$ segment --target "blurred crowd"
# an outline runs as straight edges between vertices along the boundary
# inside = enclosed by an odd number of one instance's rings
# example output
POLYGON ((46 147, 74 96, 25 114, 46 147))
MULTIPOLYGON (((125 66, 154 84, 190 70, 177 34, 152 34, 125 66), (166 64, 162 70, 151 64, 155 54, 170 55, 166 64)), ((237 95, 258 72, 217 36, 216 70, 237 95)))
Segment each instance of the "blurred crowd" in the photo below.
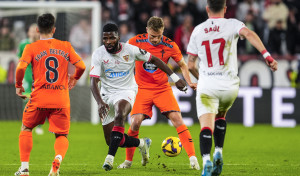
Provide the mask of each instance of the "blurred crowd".
MULTIPOLYGON (((206 13, 207 0, 97 0, 101 3, 102 11, 101 9, 102 26, 108 22, 113 22, 119 25, 121 41, 125 42, 136 34, 146 33, 146 28, 147 20, 152 16, 158 16, 163 18, 165 26, 164 35, 176 42, 184 55, 186 51, 190 36, 195 26, 205 21, 208 17, 206 13)), ((274 56, 284 56, 281 58, 296 58, 295 56, 300 56, 300 0, 227 0, 227 11, 224 18, 235 18, 244 22, 247 27, 255 31, 260 37, 270 53, 274 56)), ((86 11, 81 13, 58 13, 55 38, 70 41, 75 50, 84 58, 88 66, 92 51, 91 43, 92 39, 91 26, 91 12, 86 11)), ((29 25, 35 22, 36 16, 32 15, 29 21, 27 17, 15 17, 11 18, 7 17, 2 17, 0 12, 0 52, 11 51, 17 52, 18 44, 27 37, 26 35, 29 25)), ((259 54, 253 46, 245 40, 240 40, 238 46, 238 55, 246 55, 259 54)), ((10 61, 8 70, 12 70, 12 74, 7 73, 7 75, 13 75, 14 66, 10 61)), ((298 71, 297 81, 295 81, 300 83, 300 71, 298 71)), ((0 64, 0 74, 4 70, 0 64)), ((79 0, 83 2, 88 0, 79 0)), ((300 61, 298 69, 300 70, 300 61)))
MULTIPOLYGON (((136 34, 145 33, 147 20, 152 16, 158 16, 162 17, 165 23, 165 35, 176 42, 185 55, 187 46, 191 33, 195 26, 207 19, 206 8, 206 0, 100 0, 102 7, 102 25, 108 22, 113 22, 119 25, 121 37, 121 41, 125 42, 130 38, 136 34)), ((263 40, 272 54, 285 55, 293 55, 300 52, 299 34, 300 26, 300 0, 227 0, 227 7, 226 18, 235 18, 244 22, 247 27, 255 31, 263 40)), ((80 53, 87 54, 91 53, 91 33, 90 18, 80 18, 69 31, 68 37, 64 38, 70 41, 76 50, 80 53)), ((6 18, 0 18, 0 51, 15 50, 19 42, 26 37, 25 28, 24 24, 20 23, 11 24, 6 18)), ((255 54, 256 50, 247 42, 242 40, 239 44, 238 54, 255 54)))

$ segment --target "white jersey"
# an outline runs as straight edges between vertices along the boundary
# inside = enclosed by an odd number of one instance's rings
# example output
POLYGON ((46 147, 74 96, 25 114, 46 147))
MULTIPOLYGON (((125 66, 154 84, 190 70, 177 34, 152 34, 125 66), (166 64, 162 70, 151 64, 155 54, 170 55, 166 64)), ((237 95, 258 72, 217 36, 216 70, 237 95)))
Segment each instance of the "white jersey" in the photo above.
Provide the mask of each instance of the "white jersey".
POLYGON ((225 90, 229 89, 233 86, 239 86, 238 70, 237 59, 237 43, 239 36, 239 31, 245 27, 244 23, 235 19, 215 18, 211 18, 195 27, 194 31, 192 33, 187 49, 187 53, 199 57, 199 73, 198 88, 204 88, 202 87, 213 89, 225 90))
POLYGON ((90 77, 96 77, 100 78, 101 84, 101 93, 113 93, 117 92, 121 90, 137 90, 137 85, 134 76, 135 61, 149 61, 151 54, 135 46, 131 45, 127 43, 120 43, 121 47, 120 51, 114 54, 107 52, 105 46, 103 45, 94 51, 92 56, 92 60, 90 73, 90 77))

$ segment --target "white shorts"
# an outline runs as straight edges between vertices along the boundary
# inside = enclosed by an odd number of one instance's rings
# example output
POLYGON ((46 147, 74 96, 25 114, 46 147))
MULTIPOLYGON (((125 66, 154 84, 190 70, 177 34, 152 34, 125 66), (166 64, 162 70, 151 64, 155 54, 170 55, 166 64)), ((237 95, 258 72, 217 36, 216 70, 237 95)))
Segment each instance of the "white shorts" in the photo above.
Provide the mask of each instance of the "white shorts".
POLYGON ((101 93, 101 96, 104 102, 109 105, 110 109, 107 116, 103 119, 102 124, 102 125, 106 125, 114 121, 115 115, 115 110, 114 106, 118 101, 123 99, 124 100, 128 101, 131 105, 131 109, 132 108, 134 103, 137 91, 133 90, 123 90, 125 91, 115 92, 117 93, 105 94, 101 93))
POLYGON ((234 102, 238 94, 238 87, 234 87, 233 89, 228 90, 224 90, 204 89, 199 89, 197 90, 196 99, 197 112, 198 118, 204 114, 208 113, 212 113, 217 114, 220 112, 225 112, 229 110, 234 102))

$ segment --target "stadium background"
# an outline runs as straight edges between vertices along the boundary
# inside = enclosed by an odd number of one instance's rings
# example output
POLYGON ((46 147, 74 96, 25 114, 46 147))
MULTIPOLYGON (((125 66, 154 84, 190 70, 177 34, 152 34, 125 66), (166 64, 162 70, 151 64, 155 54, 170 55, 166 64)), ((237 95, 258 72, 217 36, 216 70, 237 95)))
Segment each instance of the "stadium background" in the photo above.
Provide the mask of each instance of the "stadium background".
MULTIPOLYGON (((94 37, 93 32, 100 34, 103 23, 112 22, 119 24, 121 37, 121 41, 125 42, 136 34, 145 32, 146 22, 150 16, 154 15, 163 17, 166 27, 164 34, 173 40, 180 46, 182 53, 186 55, 186 48, 190 34, 195 26, 207 19, 205 9, 206 1, 202 0, 117 0, 93 1, 92 3, 98 3, 101 8, 98 15, 99 19, 98 23, 92 23, 92 11, 90 7, 85 9, 73 7, 65 8, 59 8, 60 1, 40 1, 36 3, 58 3, 57 7, 45 8, 18 8, 29 1, 4 1, 0 0, 0 4, 5 3, 16 2, 15 6, 5 7, 0 5, 0 120, 21 120, 22 114, 22 101, 15 94, 14 84, 15 70, 18 59, 16 55, 18 45, 20 41, 26 38, 26 32, 30 24, 34 23, 38 15, 47 11, 55 14, 57 20, 55 38, 70 41, 76 50, 84 59, 89 68, 94 41, 101 43, 100 37, 94 37), (98 24, 99 31, 93 31, 98 24)), ((228 115, 228 122, 242 123, 246 126, 252 126, 257 123, 266 123, 278 127, 294 127, 300 123, 299 81, 297 79, 300 55, 299 31, 300 27, 300 1, 294 0, 228 0, 226 18, 236 18, 244 22, 247 27, 257 32, 271 53, 278 61, 278 71, 273 73, 268 69, 259 53, 244 40, 240 40, 238 44, 239 74, 241 81, 241 87, 238 98, 234 104, 228 115)), ((91 121, 91 115, 92 99, 89 87, 88 69, 79 82, 77 87, 70 92, 72 121, 91 121)), ((190 89, 186 94, 173 89, 181 108, 183 117, 187 124, 199 123, 196 116, 195 99, 195 92, 190 89)), ((154 109, 154 118, 150 121, 145 121, 143 125, 152 125, 158 122, 167 122, 166 118, 162 117, 158 111, 154 109)), ((180 74, 179 69, 173 61, 168 65, 180 74)), ((83 3, 90 3, 89 1, 67 1, 72 4, 83 3)), ((70 67, 70 73, 74 69, 70 67)))

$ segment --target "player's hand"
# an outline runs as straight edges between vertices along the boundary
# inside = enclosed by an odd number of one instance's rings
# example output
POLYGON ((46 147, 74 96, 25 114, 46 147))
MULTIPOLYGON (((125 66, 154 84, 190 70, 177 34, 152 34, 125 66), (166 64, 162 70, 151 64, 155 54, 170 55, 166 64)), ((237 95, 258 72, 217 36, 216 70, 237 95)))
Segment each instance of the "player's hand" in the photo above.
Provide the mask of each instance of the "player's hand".
POLYGON ((102 122, 103 120, 108 114, 110 107, 109 109, 109 105, 103 102, 101 103, 99 103, 98 106, 98 113, 101 120, 102 122))
POLYGON ((190 83, 189 86, 194 90, 198 89, 197 88, 197 83, 190 83))
POLYGON ((175 83, 175 84, 177 88, 181 91, 182 91, 186 92, 187 91, 186 82, 184 80, 180 79, 175 83))
POLYGON ((18 96, 23 99, 25 99, 23 100, 27 99, 27 96, 26 95, 22 95, 23 92, 25 92, 24 88, 22 87, 18 88, 16 88, 16 92, 17 96, 18 96))
POLYGON ((268 56, 272 58, 272 62, 270 62, 270 59, 265 59, 266 64, 270 67, 270 69, 274 72, 277 70, 278 66, 278 62, 270 56, 268 56))
POLYGON ((68 75, 68 87, 70 91, 73 87, 74 89, 75 84, 76 86, 77 81, 74 77, 72 74, 72 76, 68 75))

